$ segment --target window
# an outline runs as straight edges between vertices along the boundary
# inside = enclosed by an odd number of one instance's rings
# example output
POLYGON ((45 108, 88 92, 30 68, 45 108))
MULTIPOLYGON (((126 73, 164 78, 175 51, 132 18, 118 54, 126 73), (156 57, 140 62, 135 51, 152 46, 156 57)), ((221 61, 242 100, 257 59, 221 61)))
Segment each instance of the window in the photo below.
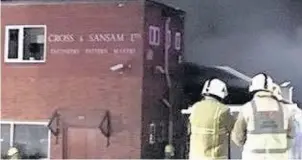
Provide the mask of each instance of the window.
POLYGON ((46 26, 38 25, 24 25, 26 26, 19 25, 16 25, 12 26, 6 26, 6 36, 5 43, 6 41, 5 49, 6 47, 5 54, 5 62, 45 62, 46 50, 46 26))
POLYGON ((149 144, 155 144, 156 142, 156 127, 155 123, 151 123, 149 126, 149 144))
POLYGON ((174 46, 175 44, 175 49, 179 51, 181 48, 181 33, 180 32, 176 32, 175 35, 175 42, 174 46))
POLYGON ((167 126, 164 121, 162 121, 159 123, 158 136, 158 140, 159 142, 163 142, 167 140, 168 136, 167 132, 168 134, 167 126))
POLYGON ((149 49, 147 53, 146 58, 148 60, 153 60, 153 56, 154 56, 153 50, 149 49))
POLYGON ((8 150, 10 146, 10 125, 8 124, 1 124, 1 153, 2 157, 0 158, 4 159, 2 158, 7 158, 2 156, 5 155, 6 155, 8 150))
POLYGON ((183 57, 184 56, 180 55, 178 57, 178 64, 184 63, 183 62, 183 57))
POLYGON ((160 28, 155 26, 149 26, 149 43, 150 45, 159 46, 160 44, 160 28))
POLYGON ((32 123, 10 122, 1 122, 1 158, 7 158, 7 152, 10 146, 13 146, 19 149, 20 154, 22 159, 38 159, 49 158, 50 148, 50 135, 49 131, 47 127, 47 123, 32 123))

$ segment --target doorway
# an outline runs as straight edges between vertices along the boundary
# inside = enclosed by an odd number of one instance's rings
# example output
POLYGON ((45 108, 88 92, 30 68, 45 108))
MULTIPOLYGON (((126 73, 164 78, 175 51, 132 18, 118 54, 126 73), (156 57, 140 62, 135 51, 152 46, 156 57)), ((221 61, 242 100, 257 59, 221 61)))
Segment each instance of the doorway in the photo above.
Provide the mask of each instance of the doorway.
POLYGON ((101 159, 101 156, 106 146, 106 140, 105 138, 100 131, 100 130, 93 128, 84 128, 68 127, 67 132, 67 142, 66 140, 67 146, 67 158, 70 159, 101 159))

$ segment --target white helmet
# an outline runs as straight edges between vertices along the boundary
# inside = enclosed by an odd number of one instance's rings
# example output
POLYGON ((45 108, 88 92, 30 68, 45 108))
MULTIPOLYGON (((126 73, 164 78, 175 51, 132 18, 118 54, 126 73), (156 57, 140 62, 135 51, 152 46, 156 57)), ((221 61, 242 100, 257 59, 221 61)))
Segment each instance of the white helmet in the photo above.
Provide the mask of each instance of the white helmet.
POLYGON ((214 78, 216 79, 211 79, 206 81, 203 87, 202 94, 203 95, 213 95, 218 97, 222 99, 223 99, 228 95, 227 88, 226 84, 222 81, 218 79, 214 78))
POLYGON ((271 77, 263 73, 257 75, 252 78, 252 82, 249 88, 250 93, 251 92, 260 91, 262 90, 263 91, 273 92, 273 81, 271 77))
POLYGON ((6 155, 11 156, 15 154, 18 153, 18 149, 14 147, 13 147, 8 150, 8 154, 6 155))
POLYGON ((280 86, 278 84, 274 83, 273 86, 273 94, 278 100, 282 100, 283 98, 282 99, 282 94, 280 86))

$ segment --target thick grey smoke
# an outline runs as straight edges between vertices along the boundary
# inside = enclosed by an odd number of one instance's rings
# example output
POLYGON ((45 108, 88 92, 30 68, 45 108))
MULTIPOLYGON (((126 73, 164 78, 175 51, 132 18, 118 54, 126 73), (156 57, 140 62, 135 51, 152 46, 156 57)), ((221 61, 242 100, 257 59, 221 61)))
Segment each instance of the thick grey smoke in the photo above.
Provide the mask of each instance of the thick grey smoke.
POLYGON ((263 71, 271 75, 278 82, 290 80, 294 86, 294 99, 298 101, 302 102, 302 3, 298 0, 204 0, 162 0, 160 1, 182 9, 187 12, 186 21, 186 60, 204 65, 228 65, 250 76, 263 71))

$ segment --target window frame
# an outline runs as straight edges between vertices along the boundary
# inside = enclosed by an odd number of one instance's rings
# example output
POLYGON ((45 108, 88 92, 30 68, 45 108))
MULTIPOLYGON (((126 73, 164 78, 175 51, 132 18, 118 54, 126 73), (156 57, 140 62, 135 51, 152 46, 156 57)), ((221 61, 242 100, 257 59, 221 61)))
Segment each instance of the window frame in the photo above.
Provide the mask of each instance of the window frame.
POLYGON ((157 137, 156 132, 156 123, 153 122, 149 124, 149 137, 148 135, 149 141, 148 139, 149 144, 151 144, 152 145, 157 143, 157 139, 156 135, 157 137))
POLYGON ((174 46, 175 50, 180 51, 181 49, 181 41, 182 37, 181 39, 182 35, 181 37, 181 32, 176 32, 175 35, 174 46))
POLYGON ((5 47, 4 62, 7 63, 44 63, 46 62, 47 48, 47 29, 46 25, 6 25, 5 28, 5 47), (23 51, 24 45, 23 38, 24 40, 24 28, 43 28, 44 30, 44 41, 43 60, 23 60, 23 55, 24 55, 23 51), (11 30, 12 29, 17 29, 19 30, 18 37, 18 58, 16 59, 8 58, 9 50, 9 30, 11 30))
MULTIPOLYGON (((1 126, 2 124, 6 124, 10 125, 10 147, 12 147, 14 143, 14 135, 15 125, 34 125, 45 126, 47 128, 48 123, 47 121, 41 122, 43 121, 32 122, 34 121, 5 121, 1 120, 0 122, 1 126)), ((51 132, 48 128, 48 149, 47 153, 48 157, 44 159, 50 159, 51 155, 50 157, 51 151, 51 132)))
POLYGON ((149 44, 155 46, 159 46, 160 44, 160 38, 161 40, 160 32, 160 28, 156 26, 150 25, 149 28, 149 33, 148 31, 149 37, 148 35, 149 39, 149 44))

